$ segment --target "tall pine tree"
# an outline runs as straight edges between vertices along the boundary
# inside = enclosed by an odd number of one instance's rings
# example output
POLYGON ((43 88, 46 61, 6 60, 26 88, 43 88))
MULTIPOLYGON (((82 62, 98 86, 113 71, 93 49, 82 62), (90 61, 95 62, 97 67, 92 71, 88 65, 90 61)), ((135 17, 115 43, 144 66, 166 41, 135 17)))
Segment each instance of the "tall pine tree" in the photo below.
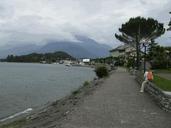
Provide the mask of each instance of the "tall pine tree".
POLYGON ((140 62, 140 44, 141 46, 140 42, 145 41, 154 40, 163 34, 164 34, 165 30, 163 26, 164 26, 163 24, 158 22, 159 21, 152 19, 154 18, 147 18, 147 19, 143 17, 138 17, 134 18, 130 18, 129 21, 123 24, 122 25, 120 29, 119 27, 119 32, 122 34, 115 34, 115 37, 119 40, 124 43, 132 46, 136 48, 136 52, 137 54, 136 58, 137 62, 137 67, 139 70, 140 62))

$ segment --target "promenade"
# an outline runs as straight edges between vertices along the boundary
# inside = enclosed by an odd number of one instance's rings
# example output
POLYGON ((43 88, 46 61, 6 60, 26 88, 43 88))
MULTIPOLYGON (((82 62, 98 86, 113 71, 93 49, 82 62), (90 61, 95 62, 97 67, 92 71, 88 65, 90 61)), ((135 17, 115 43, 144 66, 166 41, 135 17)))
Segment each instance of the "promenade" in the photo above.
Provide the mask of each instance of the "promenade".
POLYGON ((94 91, 92 95, 87 96, 81 104, 75 108, 72 112, 68 114, 64 120, 57 125, 52 127, 61 128, 171 128, 171 114, 164 111, 159 108, 152 99, 147 93, 140 93, 139 90, 140 86, 136 82, 132 76, 123 69, 119 69, 111 75, 102 85, 101 87, 94 91))

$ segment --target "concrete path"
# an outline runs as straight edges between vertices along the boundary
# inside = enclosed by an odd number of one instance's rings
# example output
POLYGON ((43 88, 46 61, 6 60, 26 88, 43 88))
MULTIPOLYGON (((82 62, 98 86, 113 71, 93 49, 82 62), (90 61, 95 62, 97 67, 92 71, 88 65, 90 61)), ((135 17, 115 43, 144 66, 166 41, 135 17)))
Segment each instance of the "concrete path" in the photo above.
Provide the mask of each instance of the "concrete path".
POLYGON ((152 100, 150 96, 146 93, 139 93, 139 85, 135 81, 133 77, 123 70, 119 69, 119 70, 112 74, 105 82, 101 87, 96 90, 93 94, 86 97, 81 105, 76 108, 73 112, 69 113, 66 119, 62 122, 61 126, 55 127, 66 128, 171 128, 171 113, 168 113, 160 109, 152 100))

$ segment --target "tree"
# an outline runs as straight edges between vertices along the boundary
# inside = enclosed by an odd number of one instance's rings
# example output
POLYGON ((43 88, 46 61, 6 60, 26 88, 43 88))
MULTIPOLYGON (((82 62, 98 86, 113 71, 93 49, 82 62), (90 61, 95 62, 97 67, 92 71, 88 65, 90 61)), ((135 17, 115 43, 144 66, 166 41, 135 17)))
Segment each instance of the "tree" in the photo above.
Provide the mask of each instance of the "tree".
POLYGON ((148 58, 151 62, 152 66, 154 69, 161 68, 168 68, 170 65, 170 59, 171 47, 163 47, 159 45, 154 44, 152 47, 150 47, 148 55, 148 58))
POLYGON ((149 45, 147 59, 150 60, 148 61, 153 60, 154 56, 153 56, 156 51, 155 50, 158 45, 158 44, 153 41, 149 44, 149 45))
POLYGON ((124 24, 123 23, 120 29, 119 27, 119 32, 122 34, 115 34, 115 37, 120 41, 124 43, 132 46, 136 48, 136 56, 137 64, 136 64, 138 69, 139 69, 140 61, 140 54, 139 56, 140 50, 140 46, 142 41, 145 42, 152 41, 150 40, 155 40, 155 39, 163 34, 164 34, 165 30, 162 23, 160 23, 152 18, 148 18, 148 19, 141 17, 138 17, 134 18, 130 18, 129 21, 124 24))
POLYGON ((60 60, 67 59, 71 60, 75 60, 75 58, 74 58, 68 54, 67 53, 58 51, 59 52, 49 53, 42 54, 40 53, 33 53, 26 55, 17 56, 9 55, 8 56, 4 61, 11 62, 38 62, 45 61, 49 63, 55 62, 60 60))

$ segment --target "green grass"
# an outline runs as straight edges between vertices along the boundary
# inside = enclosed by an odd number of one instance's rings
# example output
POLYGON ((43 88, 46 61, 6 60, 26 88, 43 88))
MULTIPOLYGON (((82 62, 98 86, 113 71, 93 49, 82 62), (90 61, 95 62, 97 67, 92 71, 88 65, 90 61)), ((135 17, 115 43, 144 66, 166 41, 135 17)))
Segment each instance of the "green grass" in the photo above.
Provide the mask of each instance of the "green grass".
POLYGON ((169 69, 159 69, 153 70, 157 73, 171 73, 171 68, 167 68, 169 69))
POLYGON ((154 83, 160 88, 165 91, 171 91, 171 80, 166 79, 161 77, 157 75, 154 75, 154 83))

